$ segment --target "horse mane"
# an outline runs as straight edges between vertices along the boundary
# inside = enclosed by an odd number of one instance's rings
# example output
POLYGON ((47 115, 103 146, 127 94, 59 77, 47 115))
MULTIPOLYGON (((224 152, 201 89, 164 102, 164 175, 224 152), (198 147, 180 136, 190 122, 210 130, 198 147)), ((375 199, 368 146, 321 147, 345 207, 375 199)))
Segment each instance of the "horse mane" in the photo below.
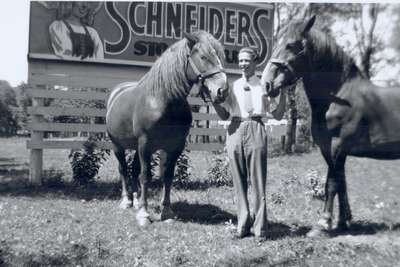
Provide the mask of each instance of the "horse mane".
MULTIPOLYGON (((171 98, 184 98, 188 95, 191 85, 186 76, 187 58, 190 54, 190 50, 188 46, 188 40, 185 38, 170 46, 156 61, 151 68, 138 83, 138 86, 144 86, 149 93, 154 96, 158 96, 162 95, 171 98)), ((207 52, 211 53, 214 48, 222 63, 224 58, 224 53, 222 45, 210 34, 204 31, 200 31, 192 34, 205 46, 207 52)))
POLYGON ((341 73, 340 79, 342 83, 347 81, 356 77, 363 76, 360 70, 356 64, 353 58, 346 53, 341 46, 339 46, 333 37, 326 33, 318 29, 311 29, 309 33, 309 39, 312 44, 314 55, 313 61, 316 63, 319 70, 324 70, 336 72, 341 73))

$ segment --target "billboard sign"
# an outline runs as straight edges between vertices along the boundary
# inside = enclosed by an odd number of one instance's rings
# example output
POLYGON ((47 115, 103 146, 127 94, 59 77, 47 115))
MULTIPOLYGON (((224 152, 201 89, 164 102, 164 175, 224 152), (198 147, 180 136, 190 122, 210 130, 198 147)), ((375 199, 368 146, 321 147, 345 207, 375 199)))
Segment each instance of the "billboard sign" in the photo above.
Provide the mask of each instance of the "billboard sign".
POLYGON ((273 21, 273 4, 264 3, 255 4, 224 2, 73 2, 35 1, 31 3, 29 47, 29 58, 52 59, 60 60, 150 66, 170 45, 183 37, 183 31, 190 32, 201 30, 208 31, 223 44, 226 57, 225 68, 233 70, 237 69, 237 54, 242 47, 249 46, 255 48, 259 53, 261 59, 258 67, 263 68, 270 56, 272 45, 273 21))

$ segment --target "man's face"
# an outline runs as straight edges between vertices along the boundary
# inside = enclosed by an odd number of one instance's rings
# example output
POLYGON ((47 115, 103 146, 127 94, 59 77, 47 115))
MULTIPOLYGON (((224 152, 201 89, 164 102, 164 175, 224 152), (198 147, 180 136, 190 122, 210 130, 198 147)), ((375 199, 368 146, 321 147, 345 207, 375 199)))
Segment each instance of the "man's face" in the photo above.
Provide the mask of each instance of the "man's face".
POLYGON ((239 61, 239 67, 242 71, 246 77, 250 77, 254 75, 256 67, 256 65, 252 57, 252 55, 246 52, 241 52, 238 57, 239 61))

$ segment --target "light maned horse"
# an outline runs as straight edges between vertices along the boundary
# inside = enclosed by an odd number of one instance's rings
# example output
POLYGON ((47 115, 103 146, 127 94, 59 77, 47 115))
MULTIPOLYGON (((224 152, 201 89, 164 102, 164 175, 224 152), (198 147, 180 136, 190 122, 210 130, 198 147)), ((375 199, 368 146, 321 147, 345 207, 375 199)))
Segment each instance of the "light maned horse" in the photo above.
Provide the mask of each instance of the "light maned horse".
POLYGON ((147 208, 148 184, 151 178, 151 156, 156 150, 160 151, 160 176, 163 181, 163 190, 161 202, 161 220, 175 217, 170 207, 170 193, 176 162, 184 148, 186 139, 192 122, 192 116, 187 97, 192 87, 197 87, 202 96, 216 103, 223 102, 227 94, 228 86, 227 77, 223 69, 224 53, 222 46, 213 36, 206 32, 201 31, 191 34, 185 34, 185 38, 177 42, 167 49, 155 63, 149 71, 137 84, 131 83, 124 83, 116 86, 111 93, 107 105, 106 125, 108 134, 114 146, 114 151, 119 163, 119 170, 122 187, 121 208, 129 208, 132 204, 132 192, 133 194, 133 203, 137 203, 139 211, 135 214, 139 224, 143 226, 151 222, 147 208), (125 150, 135 148, 133 180, 129 185, 127 179, 127 165, 125 157, 125 150), (140 198, 137 200, 138 190, 138 177, 140 184, 140 198))
POLYGON ((270 61, 263 72, 262 81, 265 85, 270 95, 274 96, 301 78, 312 110, 312 134, 328 166, 327 178, 325 186, 325 201, 323 217, 309 234, 311 236, 321 235, 327 233, 332 229, 333 209, 334 197, 338 194, 339 209, 337 230, 341 231, 347 229, 352 218, 347 192, 345 174, 345 160, 348 155, 385 159, 393 159, 400 158, 400 88, 382 88, 374 85, 364 77, 355 63, 331 37, 314 27, 315 16, 305 21, 293 21, 280 33, 270 61))

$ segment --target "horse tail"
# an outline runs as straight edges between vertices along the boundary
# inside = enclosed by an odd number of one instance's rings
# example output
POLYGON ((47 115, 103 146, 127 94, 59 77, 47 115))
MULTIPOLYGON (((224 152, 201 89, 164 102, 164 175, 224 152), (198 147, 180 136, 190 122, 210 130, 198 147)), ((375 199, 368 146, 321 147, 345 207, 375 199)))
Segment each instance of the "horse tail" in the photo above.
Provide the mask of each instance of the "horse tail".
POLYGON ((117 85, 113 88, 109 97, 107 101, 107 109, 109 109, 118 95, 128 88, 135 87, 137 84, 137 82, 126 82, 117 85))

